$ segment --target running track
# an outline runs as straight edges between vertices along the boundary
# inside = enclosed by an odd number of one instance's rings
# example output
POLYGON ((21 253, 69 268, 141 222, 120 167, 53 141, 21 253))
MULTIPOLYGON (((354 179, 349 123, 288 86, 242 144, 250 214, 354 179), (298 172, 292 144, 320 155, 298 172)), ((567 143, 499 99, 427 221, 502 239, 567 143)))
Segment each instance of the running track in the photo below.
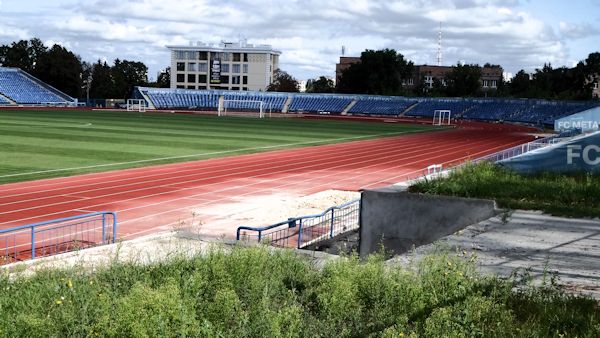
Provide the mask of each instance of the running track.
POLYGON ((280 192, 301 196, 329 189, 352 190, 381 187, 402 181, 422 174, 424 168, 432 164, 452 165, 517 145, 535 139, 532 135, 521 129, 478 124, 447 131, 418 134, 262 153, 101 173, 12 184, 0 186, 0 229, 97 211, 116 211, 119 219, 119 237, 127 239, 166 229, 192 217, 192 212, 207 225, 205 230, 212 235, 233 236, 237 224, 227 224, 212 213, 203 211, 237 201, 280 192))

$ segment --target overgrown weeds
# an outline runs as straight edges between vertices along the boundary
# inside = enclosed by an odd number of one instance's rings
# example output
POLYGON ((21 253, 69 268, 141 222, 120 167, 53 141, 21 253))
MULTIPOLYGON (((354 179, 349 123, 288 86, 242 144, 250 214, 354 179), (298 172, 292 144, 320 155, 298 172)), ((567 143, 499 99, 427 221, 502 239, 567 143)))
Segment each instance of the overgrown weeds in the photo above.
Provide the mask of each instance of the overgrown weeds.
POLYGON ((495 199, 500 207, 510 209, 540 210, 558 216, 585 217, 600 217, 600 174, 578 173, 561 175, 561 174, 546 173, 535 175, 521 175, 487 162, 476 164, 471 164, 453 172, 448 177, 417 183, 408 190, 415 192, 475 198, 495 199))
POLYGON ((180 337, 184 336, 225 337, 394 337, 405 336, 444 337, 485 337, 600 336, 600 313, 595 300, 566 295, 552 283, 536 287, 531 285, 528 278, 499 279, 478 275, 473 256, 441 254, 426 257, 409 269, 385 266, 382 256, 376 254, 363 263, 356 256, 342 257, 317 270, 307 259, 295 256, 293 252, 274 250, 265 247, 249 248, 239 247, 228 251, 217 248, 192 258, 173 258, 168 261, 145 266, 115 262, 109 267, 92 272, 82 269, 41 271, 32 277, 9 280, 8 276, 0 277, 0 335, 7 337, 180 337))

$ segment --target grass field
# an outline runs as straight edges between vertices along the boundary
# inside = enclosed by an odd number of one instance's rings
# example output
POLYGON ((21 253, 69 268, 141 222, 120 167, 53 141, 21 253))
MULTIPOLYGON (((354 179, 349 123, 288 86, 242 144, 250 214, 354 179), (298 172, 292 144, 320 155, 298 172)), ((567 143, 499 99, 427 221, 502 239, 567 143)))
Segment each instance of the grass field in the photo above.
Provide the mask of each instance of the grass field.
POLYGON ((263 119, 169 114, 83 111, 43 111, 7 110, 0 113, 0 184, 45 178, 201 159, 280 149, 390 136, 432 130, 430 126, 412 125, 389 123, 369 123, 279 118, 263 119))

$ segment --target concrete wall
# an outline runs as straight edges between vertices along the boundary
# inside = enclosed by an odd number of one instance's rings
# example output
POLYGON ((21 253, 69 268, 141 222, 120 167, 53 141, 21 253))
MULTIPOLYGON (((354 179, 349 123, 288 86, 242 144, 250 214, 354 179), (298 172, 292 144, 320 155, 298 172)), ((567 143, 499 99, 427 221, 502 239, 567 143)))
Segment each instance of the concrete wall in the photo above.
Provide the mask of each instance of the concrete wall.
POLYGON ((363 257, 380 249, 382 243, 386 250, 398 254, 408 251, 414 246, 424 245, 462 229, 469 225, 485 220, 495 215, 495 201, 406 193, 394 188, 387 188, 378 190, 364 190, 361 199, 359 254, 363 257))

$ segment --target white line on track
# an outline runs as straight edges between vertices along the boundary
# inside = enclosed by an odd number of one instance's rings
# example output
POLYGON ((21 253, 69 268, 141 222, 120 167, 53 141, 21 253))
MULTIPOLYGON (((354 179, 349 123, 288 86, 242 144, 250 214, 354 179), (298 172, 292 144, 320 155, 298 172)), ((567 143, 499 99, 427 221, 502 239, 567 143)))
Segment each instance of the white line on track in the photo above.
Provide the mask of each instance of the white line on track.
POLYGON ((377 134, 360 136, 311 141, 298 142, 279 145, 274 145, 257 147, 243 148, 231 150, 193 154, 177 156, 157 158, 124 162, 100 164, 87 166, 54 169, 22 173, 3 175, 0 176, 0 178, 7 178, 41 174, 60 172, 77 170, 81 170, 120 166, 165 161, 190 158, 195 158, 199 157, 229 154, 251 151, 256 151, 308 145, 321 144, 333 142, 338 142, 371 138, 376 137, 381 137, 421 132, 419 131, 408 131, 406 132, 394 132, 377 134))
MULTIPOLYGON (((154 183, 141 188, 95 196, 92 198, 100 198, 129 193, 160 188, 165 188, 188 183, 194 183, 232 176, 237 177, 242 180, 246 178, 253 177, 267 176, 271 173, 282 173, 276 169, 292 165, 287 161, 283 161, 283 165, 273 165, 269 167, 269 171, 262 175, 254 176, 246 176, 245 174, 256 172, 264 172, 264 170, 258 170, 234 171, 230 174, 213 176, 201 176, 197 172, 190 176, 199 176, 202 178, 185 181, 178 181, 171 183, 160 185, 155 185, 159 180, 154 180, 138 182, 134 182, 129 184, 114 186, 120 188, 133 185, 143 185, 146 183, 154 183), (245 175, 242 177, 238 176, 245 175)), ((362 152, 368 154, 364 156, 373 156, 373 153, 379 150, 385 150, 387 155, 382 158, 390 158, 401 152, 405 159, 407 154, 417 154, 412 157, 418 157, 422 154, 421 150, 412 146, 412 144, 403 144, 403 148, 396 148, 396 151, 389 151, 389 144, 381 144, 378 148, 370 147, 362 152), (406 152, 407 148, 412 150, 406 152)), ((335 155, 324 154, 320 153, 304 161, 297 161, 293 163, 294 168, 310 163, 318 163, 313 166, 318 166, 322 162, 319 156, 330 162, 338 158, 344 160, 348 158, 341 151, 337 151, 335 155)), ((44 204, 38 206, 2 212, 0 214, 5 214, 19 212, 52 206, 68 204, 76 201, 65 201, 56 203, 44 204)), ((146 195, 134 199, 144 198, 197 188, 196 186, 189 188, 182 188, 160 193, 146 195)), ((76 192, 72 192, 64 195, 74 195, 104 190, 109 190, 115 187, 103 186, 102 188, 76 192)), ((346 153, 350 153, 353 159, 357 159, 360 152, 356 152, 356 149, 347 149, 346 153)), ((186 177, 191 175, 177 175, 163 179, 166 180, 175 180, 186 177)), ((446 145, 439 145, 435 147, 426 147, 429 151, 440 148, 447 149, 446 145)), ((0 204, 1 205, 9 205, 15 203, 23 203, 30 200, 22 200, 15 202, 0 204)), ((262 162, 259 165, 259 169, 263 169, 266 163, 262 162)), ((204 185, 204 187, 221 183, 216 181, 215 183, 204 185)), ((209 171, 209 174, 214 175, 215 173, 209 171)), ((295 169, 282 171, 285 172, 294 170, 295 169)), ((463 144, 468 141, 462 141, 463 144)))
MULTIPOLYGON (((171 202, 191 197, 200 196, 209 193, 205 192, 200 194, 187 196, 151 204, 147 205, 140 206, 128 209, 120 210, 118 211, 120 212, 152 206, 171 202)), ((453 149, 458 148, 462 149, 465 148, 461 145, 457 145, 456 147, 452 148, 446 147, 444 151, 440 151, 442 154, 436 157, 442 157, 447 156, 449 149, 453 149)), ((265 181, 261 182, 240 186, 230 187, 226 189, 222 189, 221 191, 226 191, 242 187, 247 187, 267 182, 265 181)), ((310 181, 316 178, 312 178, 307 180, 293 182, 285 185, 284 186, 296 184, 306 181, 310 181)), ((127 201, 149 197, 147 196, 144 196, 135 198, 123 200, 121 201, 127 201)), ((315 171, 312 173, 323 171, 331 170, 333 168, 327 168, 315 171)), ((302 175, 302 173, 294 175, 284 177, 284 179, 288 179, 291 177, 302 175)), ((427 145, 423 144, 423 147, 431 151, 431 147, 427 147, 427 145)), ((370 166, 380 165, 383 163, 379 162, 370 166)), ((276 181, 281 179, 277 178, 279 179, 267 180, 271 182, 276 181)), ((353 155, 350 159, 354 160, 357 158, 353 155)), ((421 159, 415 162, 421 162, 427 159, 421 159)), ((374 173, 375 172, 371 172, 367 174, 360 175, 358 176, 362 176, 374 173)), ((89 207, 95 207, 103 204, 88 206, 89 207)), ((500 145, 495 148, 504 147, 506 145, 500 145)), ((272 186, 267 188, 269 189, 278 188, 272 186)), ((56 213, 48 214, 46 215, 60 214, 61 212, 56 213)), ((344 165, 339 165, 338 167, 348 166, 348 164, 344 165)), ((486 148, 486 150, 479 153, 482 153, 490 150, 486 148)), ((194 188, 188 188, 184 190, 186 190, 198 188, 196 187, 194 188)), ((399 166, 404 166, 408 164, 404 163, 399 166)), ((484 141, 479 143, 490 143, 486 141, 484 141)), ((363 161, 364 162, 372 162, 371 160, 363 161)), ((216 193, 215 191, 211 191, 210 194, 216 193)), ((475 143, 474 143, 469 144, 474 147, 475 143)), ((266 174, 267 175, 271 175, 271 172, 266 174)), ((331 176, 336 174, 326 175, 327 176, 331 176)), ((121 222, 121 223, 126 223, 130 221, 121 222)), ((265 174, 256 176, 265 176, 265 174)), ((317 178, 321 178, 325 176, 320 176, 317 178)), ((458 153, 462 150, 457 150, 458 153)), ((347 179, 337 180, 342 181, 347 179)), ((30 218, 36 218, 35 216, 30 218)), ((391 157, 389 156, 383 156, 386 157, 391 157)), ((382 157, 377 158, 381 159, 382 157)))
MULTIPOLYGON (((120 223, 120 224, 137 221, 141 220, 148 217, 154 217, 168 213, 184 210, 193 207, 197 208, 210 205, 218 202, 230 200, 230 197, 227 197, 191 206, 170 210, 125 221, 120 223)), ((167 228, 172 225, 183 222, 187 222, 194 219, 194 217, 189 217, 164 225, 160 225, 125 235, 123 238, 133 237, 160 228, 167 228)), ((504 149, 506 146, 511 147, 505 144, 478 152, 474 153, 476 155, 487 153, 489 150, 501 148, 504 149)), ((444 162, 442 164, 446 164, 471 158, 471 155, 444 162)), ((401 175, 408 178, 409 177, 415 174, 419 174, 422 170, 417 170, 401 175)), ((277 188, 304 182, 302 181, 298 181, 296 182, 290 183, 278 186, 277 188)), ((252 192, 236 195, 236 197, 252 195, 258 192, 252 192)), ((358 176, 335 181, 336 183, 342 181, 350 179, 356 179, 358 176)), ((326 186, 330 186, 331 182, 318 185, 313 187, 326 186)), ((516 141, 510 144, 523 143, 520 141, 516 141)), ((263 190, 269 190, 275 187, 268 187, 263 190)), ((369 175, 373 172, 367 174, 359 175, 360 176, 369 175)))
MULTIPOLYGON (((148 183, 154 184, 161 181, 177 179, 188 177, 198 176, 205 172, 214 176, 204 176, 201 180, 220 178, 243 173, 252 172, 247 170, 243 172, 235 171, 240 167, 246 169, 256 167, 261 168, 265 167, 264 159, 258 154, 252 154, 256 156, 245 157, 241 160, 237 157, 227 159, 227 169, 221 161, 210 164, 203 162, 195 162, 184 165, 179 162, 175 176, 173 167, 159 169, 150 167, 143 171, 144 173, 158 171, 159 173, 147 175, 138 175, 112 180, 101 179, 96 182, 79 185, 72 185, 66 186, 62 185, 58 188, 31 191, 24 193, 0 196, 1 199, 5 199, 29 195, 37 195, 43 193, 68 190, 62 194, 70 196, 118 187, 123 187, 148 183), (100 186, 100 188, 83 190, 74 190, 72 189, 89 186, 100 186), (217 176, 213 174, 234 170, 233 174, 217 176), (121 184, 128 181, 133 183, 121 184), (163 179, 155 177, 165 176, 163 179), (149 180, 139 180, 143 178, 149 180), (114 185, 110 183, 119 183, 114 185), (188 172, 192 174, 184 174, 188 172), (213 170, 215 168, 220 170, 213 170)), ((296 159, 306 152, 310 155, 313 162, 319 157, 314 155, 314 148, 302 148, 295 151, 276 156, 277 161, 288 164, 288 159, 296 159)), ((352 143, 340 150, 334 145, 327 145, 318 153, 328 160, 332 158, 330 154, 339 155, 345 153, 356 153, 352 143)), ((382 149, 390 149, 392 143, 398 142, 396 138, 373 142, 375 146, 369 148, 370 152, 382 149)), ((52 198, 52 196, 29 199, 24 199, 10 202, 0 203, 0 206, 24 202, 52 198)), ((423 143, 421 139, 412 139, 408 142, 401 143, 402 148, 412 147, 423 143)), ((190 183, 198 180, 175 182, 179 184, 190 183)), ((157 187, 169 186, 173 184, 165 184, 157 187)), ((270 166, 269 171, 278 167, 270 166)), ((73 177, 75 183, 77 177, 73 177)), ((360 145, 364 147, 365 143, 360 145)))

